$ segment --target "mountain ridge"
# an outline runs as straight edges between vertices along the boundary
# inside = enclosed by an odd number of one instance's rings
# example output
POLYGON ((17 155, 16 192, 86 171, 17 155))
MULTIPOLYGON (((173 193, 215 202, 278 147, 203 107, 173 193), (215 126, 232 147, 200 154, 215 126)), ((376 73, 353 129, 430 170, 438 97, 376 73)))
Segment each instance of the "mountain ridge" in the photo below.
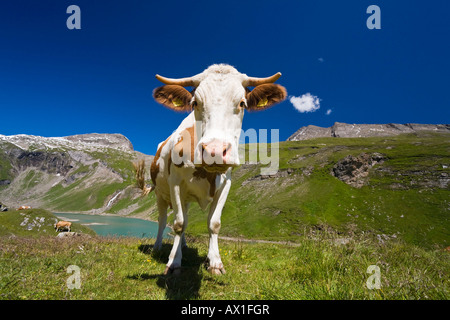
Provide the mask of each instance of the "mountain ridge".
POLYGON ((317 138, 335 137, 336 138, 361 138, 387 136, 394 136, 407 133, 415 133, 421 131, 446 132, 450 133, 450 124, 420 124, 414 123, 398 124, 394 123, 382 124, 350 124, 339 122, 335 122, 333 126, 326 128, 313 125, 304 126, 299 129, 288 138, 287 141, 299 141, 317 138))
POLYGON ((24 150, 32 148, 44 149, 52 149, 61 147, 91 149, 106 147, 120 149, 124 151, 134 151, 133 145, 128 138, 121 134, 114 133, 112 134, 105 133, 101 134, 97 133, 90 133, 88 134, 80 134, 61 137, 47 137, 32 135, 21 134, 8 136, 0 134, 0 141, 8 142, 14 144, 24 150))

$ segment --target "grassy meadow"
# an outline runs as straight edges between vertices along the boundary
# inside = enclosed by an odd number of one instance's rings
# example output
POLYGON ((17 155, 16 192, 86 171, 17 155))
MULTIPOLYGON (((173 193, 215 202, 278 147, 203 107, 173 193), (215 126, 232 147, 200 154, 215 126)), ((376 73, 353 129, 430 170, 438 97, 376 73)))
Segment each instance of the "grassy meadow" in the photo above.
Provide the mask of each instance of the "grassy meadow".
MULTIPOLYGON (((324 138, 305 141, 280 143, 280 174, 272 177, 260 177, 260 164, 245 164, 233 171, 233 183, 222 217, 221 235, 235 239, 219 240, 220 251, 227 274, 213 277, 206 271, 208 243, 206 221, 207 214, 192 203, 189 215, 188 248, 183 249, 182 273, 178 276, 162 276, 172 246, 167 242, 159 253, 152 251, 154 239, 96 237, 88 228, 74 224, 74 230, 87 235, 57 240, 53 226, 54 217, 50 212, 38 209, 0 213, 0 299, 232 299, 369 299, 449 299, 450 247, 449 196, 448 177, 450 173, 450 135, 425 132, 394 137, 354 138, 324 138), (333 165, 348 155, 358 156, 362 153, 381 153, 385 161, 370 168, 366 183, 360 188, 352 187, 331 175, 333 165), (81 289, 68 289, 67 281, 71 275, 66 270, 71 264, 80 267, 81 289), (381 288, 369 289, 367 285, 373 275, 367 272, 370 265, 379 267, 381 288)), ((56 186, 46 195, 48 202, 69 210, 82 203, 82 209, 103 205, 114 191, 133 183, 130 161, 115 161, 118 172, 126 172, 129 178, 123 182, 109 185, 103 189, 82 190, 80 181, 68 187, 56 186)), ((131 206, 135 208, 131 213, 157 220, 154 192, 145 198, 132 198, 124 188, 124 196, 107 210, 111 214, 131 206)), ((35 181, 30 173, 29 184, 35 181)))
POLYGON ((254 300, 281 299, 448 299, 450 290, 448 275, 450 270, 449 253, 444 251, 428 251, 421 248, 394 241, 382 244, 370 239, 354 239, 344 244, 327 232, 304 237, 298 245, 220 241, 220 251, 227 273, 220 276, 211 276, 206 269, 207 241, 206 237, 188 239, 189 246, 183 250, 182 273, 178 276, 162 276, 171 246, 166 243, 160 252, 152 252, 153 239, 81 237, 63 240, 52 237, 30 238, 1 238, 0 257, 0 299, 220 299, 250 299, 254 300), (366 270, 371 264, 380 267, 381 289, 368 289, 367 282, 371 275, 366 270), (68 289, 67 282, 71 275, 66 269, 72 264, 80 268, 80 289, 68 289))

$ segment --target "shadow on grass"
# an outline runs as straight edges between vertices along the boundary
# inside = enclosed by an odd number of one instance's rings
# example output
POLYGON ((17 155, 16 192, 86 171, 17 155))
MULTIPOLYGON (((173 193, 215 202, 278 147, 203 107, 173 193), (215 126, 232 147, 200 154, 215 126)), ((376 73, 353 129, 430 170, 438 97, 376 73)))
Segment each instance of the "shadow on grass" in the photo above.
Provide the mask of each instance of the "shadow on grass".
MULTIPOLYGON (((130 279, 145 281, 146 280, 156 279, 156 284, 161 288, 166 289, 166 298, 170 300, 177 300, 196 299, 200 298, 199 291, 203 277, 201 269, 206 259, 206 256, 199 256, 197 249, 193 248, 185 247, 182 252, 183 254, 182 260, 181 275, 176 275, 150 274, 146 273, 137 275, 131 275, 127 277, 130 279)), ((161 250, 157 251, 153 251, 153 245, 140 245, 138 249, 143 253, 151 255, 153 259, 162 263, 166 263, 172 247, 172 244, 163 244, 161 250)))

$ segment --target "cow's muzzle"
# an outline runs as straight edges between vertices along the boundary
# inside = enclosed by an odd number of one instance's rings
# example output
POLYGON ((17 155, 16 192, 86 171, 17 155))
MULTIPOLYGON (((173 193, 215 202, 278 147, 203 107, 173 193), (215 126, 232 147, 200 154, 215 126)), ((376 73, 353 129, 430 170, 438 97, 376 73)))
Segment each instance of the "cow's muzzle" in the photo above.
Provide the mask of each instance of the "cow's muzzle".
POLYGON ((228 143, 218 140, 214 140, 208 143, 201 143, 202 155, 202 165, 207 171, 222 172, 226 171, 228 168, 236 165, 232 155, 232 144, 228 143))

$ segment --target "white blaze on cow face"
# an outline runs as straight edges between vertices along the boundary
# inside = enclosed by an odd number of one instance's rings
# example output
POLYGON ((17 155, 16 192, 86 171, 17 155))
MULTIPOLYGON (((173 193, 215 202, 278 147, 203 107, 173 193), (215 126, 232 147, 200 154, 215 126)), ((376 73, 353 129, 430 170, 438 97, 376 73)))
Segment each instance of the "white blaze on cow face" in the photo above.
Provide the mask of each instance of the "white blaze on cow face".
POLYGON ((197 165, 206 165, 205 168, 211 171, 223 171, 221 169, 231 166, 235 166, 239 165, 238 145, 241 131, 244 112, 244 108, 246 101, 245 95, 246 91, 242 84, 242 75, 233 68, 230 67, 229 73, 211 73, 202 81, 195 91, 192 102, 196 123, 195 130, 198 141, 195 147, 194 162, 197 165))

